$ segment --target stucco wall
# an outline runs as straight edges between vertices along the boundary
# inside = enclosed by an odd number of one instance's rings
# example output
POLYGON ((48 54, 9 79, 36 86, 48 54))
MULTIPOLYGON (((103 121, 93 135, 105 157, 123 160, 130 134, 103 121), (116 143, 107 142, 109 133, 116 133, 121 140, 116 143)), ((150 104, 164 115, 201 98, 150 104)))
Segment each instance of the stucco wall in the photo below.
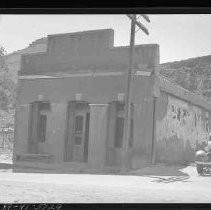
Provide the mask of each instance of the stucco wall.
POLYGON ((29 115, 30 105, 28 104, 24 105, 19 105, 16 107, 16 111, 15 128, 15 133, 14 150, 14 154, 24 154, 28 152, 28 131, 29 119, 29 115))
POLYGON ((193 161, 194 157, 195 151, 203 146, 203 142, 207 141, 209 131, 210 123, 210 113, 204 109, 200 107, 175 97, 167 93, 163 92, 157 102, 157 106, 156 137, 156 160, 158 161, 175 163, 173 162, 186 162, 193 161))
POLYGON ((90 119, 89 136, 88 157, 88 163, 93 167, 97 167, 97 168, 105 166, 106 162, 106 147, 107 135, 108 115, 108 104, 103 104, 99 105, 93 104, 90 107, 90 119))
MULTIPOLYGON (((111 28, 106 30, 102 30, 88 31, 76 33, 48 36, 47 53, 40 53, 32 55, 26 55, 22 56, 22 62, 20 74, 22 75, 27 74, 42 74, 46 72, 71 71, 90 70, 97 70, 95 71, 103 70, 107 71, 111 70, 116 71, 121 71, 128 69, 129 61, 129 47, 113 47, 114 32, 111 28)), ((139 64, 144 64, 153 67, 159 64, 159 46, 156 44, 148 44, 146 45, 136 45, 134 55, 134 66, 137 70, 139 64)))
MULTIPOLYGON (((113 101, 118 101, 118 93, 124 93, 125 89, 125 78, 123 74, 118 76, 93 76, 83 77, 81 76, 77 77, 50 79, 20 80, 19 82, 18 91, 17 106, 23 106, 39 99, 39 95, 43 95, 43 100, 48 100, 51 104, 51 110, 48 114, 48 119, 46 141, 45 143, 40 143, 40 150, 44 153, 55 155, 56 161, 57 162, 63 161, 64 139, 66 124, 66 107, 68 102, 76 99, 75 93, 81 93, 81 100, 87 101, 90 103, 102 104, 103 103, 107 104, 113 101)), ((132 100, 135 105, 134 108, 134 149, 130 155, 131 155, 133 167, 137 168, 142 164, 141 159, 145 160, 150 157, 150 151, 152 139, 152 94, 151 90, 152 84, 152 77, 136 76, 134 79, 132 100)), ((26 109, 24 113, 18 111, 17 120, 24 118, 25 122, 24 126, 18 128, 20 138, 19 147, 25 147, 28 139, 28 135, 25 130, 28 129, 28 121, 27 121, 29 114, 26 109)))
POLYGON ((55 103, 51 103, 51 110, 47 115, 47 124, 46 135, 46 139, 44 143, 39 143, 39 153, 48 154, 54 155, 54 158, 55 162, 63 162, 64 141, 66 125, 66 112, 67 104, 61 103, 59 104, 55 103))
MULTIPOLYGON (((57 160, 61 160, 62 148, 64 145, 64 130, 66 122, 64 118, 66 111, 65 105, 70 101, 75 100, 77 92, 81 94, 81 100, 94 104, 105 104, 118 100, 118 94, 126 92, 126 75, 121 72, 128 69, 129 63, 129 47, 113 47, 114 31, 110 29, 106 30, 101 30, 67 34, 48 36, 47 53, 40 53, 32 55, 26 55, 22 57, 21 75, 49 75, 58 77, 45 79, 38 78, 34 80, 32 79, 20 79, 18 83, 18 93, 17 104, 20 106, 39 100, 40 96, 44 100, 49 101, 53 106, 53 110, 49 113, 50 121, 47 128, 47 142, 42 146, 43 152, 54 154, 57 160), (110 75, 98 75, 94 73, 106 73, 111 73, 110 75), (64 76, 64 71, 69 74, 64 76), (117 75, 111 74, 113 73, 121 73, 117 75), (77 76, 75 71, 79 71, 77 76), (87 71, 91 75, 86 75, 87 71), (57 127, 62 129, 57 130, 57 127)), ((152 89, 154 81, 152 77, 138 75, 133 78, 132 95, 132 102, 135 106, 134 114, 135 118, 134 135, 134 149, 130 154, 133 166, 135 168, 140 166, 140 159, 149 159, 152 139, 152 89)), ((145 66, 143 71, 154 72, 158 73, 159 55, 159 46, 154 43, 149 45, 143 45, 135 46, 134 61, 134 69, 139 69, 145 66)), ((19 129, 20 133, 25 132, 26 126, 19 129)), ((23 141, 27 141, 27 137, 23 134, 23 141)), ((99 153, 103 152, 102 147, 99 153)), ((101 135, 98 132, 96 136, 101 135)))
POLYGON ((153 132, 153 124, 152 120, 153 110, 153 102, 152 97, 143 97, 141 103, 137 104, 134 108, 134 144, 132 150, 130 151, 130 155, 129 155, 132 161, 132 167, 135 168, 139 168, 144 166, 145 165, 150 163, 151 153, 152 136, 153 132))
MULTIPOLYGON (((117 100, 117 94, 125 92, 125 88, 126 80, 125 75, 114 75, 98 76, 93 75, 87 76, 79 75, 77 76, 52 79, 19 80, 17 104, 27 104, 32 102, 38 100, 39 95, 43 95, 43 100, 48 100, 52 102, 66 102, 71 100, 75 100, 75 94, 80 93, 82 94, 82 100, 87 101, 91 103, 108 103, 117 100)), ((133 101, 138 103, 142 98, 151 96, 152 83, 152 79, 149 77, 139 76, 135 76, 133 84, 133 101)))

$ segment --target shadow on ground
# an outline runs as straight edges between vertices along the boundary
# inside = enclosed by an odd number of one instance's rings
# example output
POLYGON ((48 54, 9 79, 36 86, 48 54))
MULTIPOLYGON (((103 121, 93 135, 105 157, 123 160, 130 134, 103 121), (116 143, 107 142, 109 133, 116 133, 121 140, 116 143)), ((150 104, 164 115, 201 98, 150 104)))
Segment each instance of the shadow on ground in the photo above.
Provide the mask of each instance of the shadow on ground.
POLYGON ((161 183, 183 182, 191 182, 190 178, 193 174, 197 175, 197 173, 195 170, 195 166, 181 165, 172 165, 156 164, 158 165, 148 166, 150 167, 145 167, 141 169, 128 172, 127 175, 143 176, 147 177, 152 178, 152 182, 161 183))
POLYGON ((197 173, 194 165, 190 166, 184 165, 171 165, 159 164, 153 165, 136 170, 132 170, 125 172, 121 172, 120 168, 110 167, 105 168, 98 170, 100 169, 94 169, 83 167, 79 165, 75 165, 74 167, 68 168, 63 167, 63 168, 52 169, 42 168, 42 169, 35 166, 30 167, 28 166, 22 166, 14 165, 11 163, 0 163, 0 172, 25 173, 33 173, 56 174, 86 174, 109 175, 123 175, 142 176, 146 176, 152 178, 153 178, 152 182, 165 183, 175 182, 178 181, 187 182, 190 177, 193 176, 197 176, 197 173))
MULTIPOLYGON (((13 166, 11 157, 11 151, 2 150, 2 152, 0 149, 0 171, 5 172, 11 172, 11 171, 15 173, 35 173, 58 174, 96 174, 100 175, 100 174, 104 175, 105 174, 110 175, 108 174, 117 175, 124 175, 147 176, 155 176, 153 177, 167 176, 176 177, 169 180, 178 180, 179 178, 184 179, 181 177, 189 177, 190 173, 187 169, 187 165, 174 165, 158 164, 146 167, 136 170, 131 170, 127 172, 121 172, 120 168, 111 167, 107 167, 99 170, 100 169, 91 169, 77 164, 73 164, 70 168, 65 167, 61 168, 53 169, 48 169, 44 167, 42 169, 37 167, 38 166, 20 166, 14 165, 13 166)), ((192 172, 191 173, 194 174, 193 167, 191 168, 192 172)))
POLYGON ((52 169, 46 169, 33 166, 32 167, 26 166, 20 166, 14 165, 11 163, 0 163, 0 172, 4 172, 23 173, 36 173, 55 174, 88 174, 107 175, 118 175, 120 170, 117 168, 112 168, 96 169, 86 168, 74 167, 70 168, 52 169))
POLYGON ((146 167, 136 170, 128 172, 127 174, 133 175, 146 176, 184 176, 186 177, 190 175, 186 172, 184 172, 184 169, 187 168, 187 165, 169 165, 157 164, 152 166, 146 167))
POLYGON ((142 168, 137 170, 133 170, 122 173, 119 168, 105 168, 100 170, 98 169, 82 168, 78 167, 67 169, 64 168, 60 169, 41 169, 37 167, 16 166, 10 163, 0 163, 0 170, 11 169, 12 169, 13 172, 18 173, 37 173, 58 174, 99 174, 97 175, 103 174, 124 175, 146 176, 169 176, 174 177, 172 176, 179 177, 187 177, 190 175, 183 170, 183 169, 187 168, 187 165, 176 165, 171 166, 167 165, 156 165, 142 168))

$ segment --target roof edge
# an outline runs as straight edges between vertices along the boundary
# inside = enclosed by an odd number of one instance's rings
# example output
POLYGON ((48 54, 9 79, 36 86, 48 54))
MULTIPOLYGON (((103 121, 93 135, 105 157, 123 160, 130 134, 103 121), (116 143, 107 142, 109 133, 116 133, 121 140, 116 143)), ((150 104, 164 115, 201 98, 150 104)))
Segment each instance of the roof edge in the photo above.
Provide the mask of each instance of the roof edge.
POLYGON ((51 34, 46 37, 53 37, 60 36, 64 36, 79 35, 83 35, 95 33, 98 32, 96 33, 108 31, 114 32, 114 29, 110 28, 108 29, 102 29, 90 30, 82 31, 74 32, 66 33, 52 34, 51 34))
POLYGON ((160 90, 168 93, 176 97, 188 102, 205 109, 208 111, 211 111, 211 102, 210 102, 203 97, 187 90, 182 87, 178 85, 173 83, 167 79, 161 76, 160 77, 160 90))

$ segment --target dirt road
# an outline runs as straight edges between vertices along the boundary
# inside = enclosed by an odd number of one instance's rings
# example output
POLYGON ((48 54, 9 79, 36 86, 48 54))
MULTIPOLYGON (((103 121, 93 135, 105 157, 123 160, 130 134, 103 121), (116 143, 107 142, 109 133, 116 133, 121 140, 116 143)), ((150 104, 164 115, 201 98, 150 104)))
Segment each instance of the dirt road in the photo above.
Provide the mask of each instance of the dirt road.
POLYGON ((21 173, 13 173, 8 170, 1 170, 0 175, 0 203, 10 202, 17 203, 27 202, 28 203, 47 202, 55 203, 59 202, 66 203, 94 203, 105 203, 109 202, 116 203, 125 203, 148 202, 152 203, 175 202, 173 203, 189 202, 194 203, 207 202, 207 203, 211 201, 211 177, 201 177, 197 175, 194 166, 190 166, 179 169, 180 175, 175 176, 171 175, 166 176, 154 174, 157 169, 158 174, 163 170, 161 166, 156 169, 152 169, 148 170, 148 174, 151 170, 152 175, 147 175, 146 171, 142 170, 143 174, 139 172, 141 176, 125 175, 108 175, 66 174, 21 173))

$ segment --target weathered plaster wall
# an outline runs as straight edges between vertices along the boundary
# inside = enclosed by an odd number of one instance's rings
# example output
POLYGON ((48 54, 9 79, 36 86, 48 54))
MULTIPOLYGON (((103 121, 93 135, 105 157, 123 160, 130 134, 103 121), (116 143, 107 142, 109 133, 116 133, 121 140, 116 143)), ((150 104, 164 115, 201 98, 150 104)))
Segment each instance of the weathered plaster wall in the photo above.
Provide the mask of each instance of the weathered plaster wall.
POLYGON ((99 168, 105 166, 106 162, 106 143, 107 139, 108 111, 108 104, 102 104, 98 105, 94 104, 90 104, 90 126, 89 135, 88 156, 88 163, 89 163, 91 167, 95 167, 99 168))
MULTIPOLYGON (((22 75, 27 74, 42 74, 46 72, 72 71, 91 70, 101 71, 103 70, 107 71, 111 70, 116 71, 123 71, 128 68, 129 62, 129 47, 113 47, 114 31, 111 29, 107 29, 105 30, 86 31, 84 32, 74 33, 48 36, 47 53, 39 53, 32 55, 26 55, 22 56, 22 62, 20 74, 22 75)), ((155 44, 149 44, 145 45, 136 45, 134 55, 134 66, 137 70, 139 64, 146 65, 150 67, 153 67, 159 64, 159 46, 155 44)))
MULTIPOLYGON (((39 79, 32 80, 28 79, 23 79, 19 80, 17 105, 21 105, 27 104, 39 100, 40 94, 45 101, 46 100, 53 104, 67 104, 68 102, 76 99, 75 94, 80 93, 82 97, 80 99, 95 104, 105 104, 118 100, 118 94, 126 92, 126 74, 116 75, 97 76, 94 72, 112 72, 120 73, 128 69, 129 61, 129 47, 113 47, 114 31, 110 29, 107 30, 101 30, 68 34, 48 36, 47 53, 41 53, 23 56, 20 75, 34 75, 38 74, 45 75, 53 75, 65 73, 76 73, 75 71, 84 72, 79 75, 65 76, 57 78, 39 79), (83 75, 85 71, 91 73, 91 76, 83 75)), ((135 116, 134 137, 135 150, 130 152, 130 157, 133 167, 139 167, 143 156, 146 161, 149 157, 152 139, 152 89, 154 81, 152 77, 142 76, 134 76, 132 101, 135 105, 134 116, 135 116)), ((63 132, 59 131, 54 135, 56 127, 61 128, 60 124, 65 127, 63 123, 67 122, 63 118, 66 109, 63 106, 58 113, 54 108, 55 114, 49 113, 52 124, 48 126, 47 142, 42 148, 44 152, 57 154, 58 159, 64 140, 63 132), (58 141, 63 142, 58 146, 58 141)), ((141 45, 135 46, 134 61, 134 69, 140 69, 139 64, 144 65, 144 71, 154 72, 158 73, 159 55, 159 46, 154 43, 149 45, 141 45)), ((21 128, 20 133, 25 131, 27 124, 25 128, 21 128)), ((27 140, 23 134, 24 141, 27 140)), ((104 152, 100 149, 99 153, 104 152)))
MULTIPOLYGON (((15 135, 14 150, 14 154, 23 154, 28 152, 28 132, 29 116, 29 112, 30 108, 28 107, 31 105, 27 104, 25 105, 21 105, 16 107, 16 111, 15 128, 15 135)), ((14 156, 15 158, 15 155, 14 156)))
POLYGON ((210 120, 209 120, 211 116, 209 112, 202 108, 180 99, 173 96, 162 91, 161 97, 157 100, 157 110, 156 133, 156 157, 157 161, 168 162, 186 162, 194 160, 194 155, 196 150, 200 148, 207 139, 210 128, 210 120))
POLYGON ((64 141, 64 140, 66 125, 66 110, 67 104, 62 103, 58 104, 56 103, 52 103, 51 106, 51 111, 48 112, 47 117, 47 118, 46 141, 43 143, 39 143, 39 153, 48 154, 54 155, 54 160, 56 163, 63 162, 64 141))
POLYGON ((151 149, 153 128, 152 118, 153 110, 153 104, 152 97, 143 97, 141 102, 134 107, 134 144, 133 148, 130 152, 130 157, 132 161, 132 168, 138 168, 142 167, 150 162, 151 149))
MULTIPOLYGON (((43 95, 44 100, 50 101, 52 110, 48 114, 48 120, 46 142, 44 143, 40 143, 40 148, 41 152, 49 154, 54 154, 57 162, 63 160, 64 136, 65 132, 66 114, 66 107, 68 102, 76 99, 75 96, 76 93, 81 93, 81 100, 87 101, 90 103, 102 104, 103 103, 107 104, 113 101, 118 101, 118 93, 124 93, 125 83, 125 78, 123 74, 119 76, 108 76, 86 77, 78 76, 80 77, 60 78, 55 79, 23 80, 19 81, 17 104, 21 106, 32 102, 38 100, 39 95, 43 95)), ((152 98, 151 93, 152 81, 150 77, 137 76, 134 78, 132 100, 135 105, 134 108, 134 150, 130 153, 132 165, 136 168, 143 164, 141 160, 147 161, 149 157, 152 139, 152 123, 151 119, 152 113, 152 98)), ((25 131, 28 127, 28 122, 27 120, 24 127, 19 128, 20 136, 23 142, 27 142, 28 137, 25 133, 25 131)), ((23 115, 28 117, 28 112, 23 115)), ((101 149, 98 154, 102 154, 101 149)), ((18 120, 21 116, 17 116, 18 120)), ((101 132, 99 129, 99 136, 101 132)))
MULTIPOLYGON (((117 100, 117 94, 125 92, 125 75, 119 75, 115 76, 111 75, 103 76, 77 76, 51 79, 19 80, 19 86, 17 104, 26 104, 38 100, 39 95, 43 95, 43 99, 58 103, 70 101, 75 99, 75 93, 82 93, 82 100, 87 101, 91 103, 107 103, 117 100)), ((147 77, 140 76, 136 76, 134 80, 133 92, 133 101, 138 103, 142 98, 151 96, 151 89, 152 83, 151 78, 147 77)))
MULTIPOLYGON (((66 110, 67 104, 62 104, 64 103, 59 104, 53 103, 51 105, 51 109, 52 110, 47 113, 47 120, 46 137, 45 142, 39 142, 38 145, 38 150, 39 154, 49 154, 54 155, 54 162, 59 163, 59 162, 63 162, 64 140, 65 131, 66 125, 66 110)), ((17 154, 28 154, 28 135, 29 117, 30 113, 29 104, 25 105, 18 105, 17 107, 15 135, 14 153, 17 154)))

